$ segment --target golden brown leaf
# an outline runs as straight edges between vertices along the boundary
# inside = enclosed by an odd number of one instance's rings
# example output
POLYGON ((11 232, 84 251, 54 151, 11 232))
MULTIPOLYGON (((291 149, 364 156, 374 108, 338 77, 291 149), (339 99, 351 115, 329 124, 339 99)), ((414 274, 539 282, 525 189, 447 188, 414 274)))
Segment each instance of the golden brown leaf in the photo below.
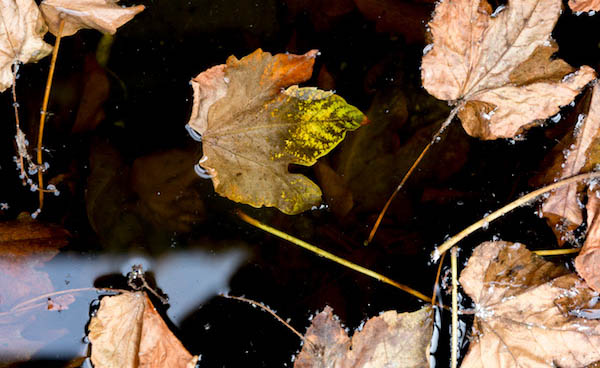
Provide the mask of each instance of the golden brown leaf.
POLYGON ((600 11, 600 0, 569 0, 569 7, 575 12, 581 12, 600 11))
POLYGON ((461 366, 465 368, 478 367, 494 368, 499 367, 526 367, 531 368, 555 366, 568 367, 581 367, 600 359, 600 320, 586 318, 590 309, 594 309, 597 298, 581 279, 564 268, 544 260, 530 252, 520 243, 488 242, 482 244, 475 249, 460 277, 460 281, 465 291, 475 302, 475 318, 473 326, 473 340, 461 366))
POLYGON ((575 259, 575 266, 577 271, 590 287, 599 292, 600 292, 600 197, 599 199, 600 192, 594 191, 588 191, 588 201, 586 205, 587 217, 587 224, 588 228, 585 243, 579 254, 575 259))
POLYGON ((41 2, 40 8, 48 25, 50 32, 55 35, 58 34, 61 17, 65 18, 65 24, 61 36, 69 36, 74 34, 81 29, 95 29, 104 33, 114 34, 118 28, 129 21, 137 14, 144 10, 145 6, 141 5, 129 7, 123 7, 117 4, 119 0, 45 0, 41 2))
MULTIPOLYGON (((580 114, 573 133, 563 139, 552 153, 554 159, 552 166, 545 170, 545 177, 556 180, 568 177, 592 170, 596 164, 600 164, 600 155, 596 148, 600 142, 600 87, 597 83, 592 90, 592 95, 587 114, 580 114)), ((542 207, 542 211, 558 237, 560 244, 564 243, 565 232, 573 230, 579 226, 583 221, 582 209, 580 203, 579 193, 583 186, 575 183, 560 188, 552 192, 549 197, 544 200, 542 207)))
POLYGON ((165 323, 155 309, 145 293, 141 292, 130 292, 115 296, 102 297, 100 308, 91 320, 89 326, 89 338, 92 345, 91 360, 96 368, 151 368, 156 367, 179 368, 193 368, 198 358, 190 354, 170 331, 165 323))
POLYGON ((358 128, 366 119, 362 113, 335 94, 309 87, 301 88, 294 85, 310 78, 317 51, 313 50, 303 55, 282 54, 272 55, 259 49, 238 61, 234 56, 228 57, 227 64, 213 67, 195 77, 192 81, 194 100, 189 126, 202 136, 204 156, 199 163, 211 176, 216 192, 233 200, 257 207, 273 206, 288 214, 296 214, 311 208, 321 202, 321 192, 318 186, 301 174, 293 174, 288 171, 289 164, 312 166, 319 157, 328 153, 344 138, 346 131, 358 128))
POLYGON ((294 363, 294 368, 359 368, 363 367, 376 368, 392 367, 396 368, 429 367, 427 347, 431 339, 433 325, 430 307, 426 306, 420 310, 410 313, 398 313, 394 311, 388 311, 367 321, 361 331, 356 332, 351 341, 337 319, 333 318, 331 307, 327 307, 314 318, 311 326, 305 335, 306 342, 294 363))
POLYGON ((486 0, 458 0, 438 2, 433 20, 429 24, 433 41, 422 61, 422 82, 428 92, 439 99, 464 103, 458 114, 467 133, 482 139, 490 139, 514 137, 536 123, 557 113, 561 106, 570 103, 583 87, 596 76, 592 68, 585 66, 576 71, 563 61, 549 58, 558 49, 550 36, 561 11, 562 0, 511 0, 506 7, 499 7, 494 13, 486 0))
POLYGON ((13 81, 13 76, 12 67, 14 63, 20 62, 25 63, 36 62, 49 54, 52 47, 43 41, 43 36, 47 31, 47 27, 36 4, 33 0, 0 0, 0 21, 2 25, 0 28, 0 49, 2 52, 0 59, 0 93, 12 85, 13 81))

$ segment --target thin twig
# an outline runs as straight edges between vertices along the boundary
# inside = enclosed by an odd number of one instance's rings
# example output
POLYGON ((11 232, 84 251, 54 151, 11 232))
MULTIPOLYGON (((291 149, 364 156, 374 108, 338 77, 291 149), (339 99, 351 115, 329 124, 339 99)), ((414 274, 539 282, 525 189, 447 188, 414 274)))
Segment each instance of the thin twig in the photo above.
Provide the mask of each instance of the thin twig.
POLYGON ((237 216, 249 224, 269 233, 306 249, 323 257, 383 282, 393 286, 410 294, 426 302, 430 303, 431 299, 427 296, 405 285, 399 283, 385 276, 380 274, 330 253, 281 231, 271 227, 247 215, 240 210, 236 211, 237 216))
POLYGON ((517 208, 535 199, 539 196, 565 185, 588 179, 599 178, 600 176, 600 171, 595 171, 589 173, 581 174, 564 179, 529 193, 510 203, 492 213, 469 226, 443 243, 443 244, 436 248, 432 254, 432 259, 436 262, 439 256, 466 237, 475 231, 489 224, 495 220, 517 208))
POLYGON ((451 261, 452 283, 452 321, 451 352, 451 368, 457 368, 458 344, 458 291, 457 284, 458 286, 457 257, 457 252, 456 248, 453 248, 451 254, 451 261))
POLYGON ((368 238, 363 244, 368 245, 373 239, 389 207, 396 196, 400 191, 421 161, 432 145, 437 142, 441 135, 450 124, 460 109, 463 107, 464 103, 461 103, 452 110, 446 120, 442 124, 429 143, 425 147, 406 173, 399 184, 389 198, 380 212, 377 219, 374 224, 368 238))
POLYGON ((61 17, 59 28, 53 50, 49 71, 40 115, 39 132, 37 144, 37 150, 38 176, 39 198, 39 210, 43 208, 44 195, 43 172, 43 163, 42 150, 43 134, 44 130, 48 104, 51 88, 56 62, 62 34, 65 22, 65 18, 61 17))
POLYGON ((435 306, 437 291, 439 287, 439 281, 442 267, 445 255, 444 253, 438 265, 438 267, 434 284, 433 292, 432 297, 432 306, 435 306))
POLYGON ((227 298, 245 302, 258 307, 270 314, 299 337, 302 340, 306 343, 310 344, 312 348, 315 348, 314 344, 289 324, 280 317, 271 309, 265 305, 259 302, 243 297, 224 294, 220 294, 221 297, 227 298))
POLYGON ((540 256, 554 256, 572 254, 581 252, 581 248, 567 248, 565 249, 559 249, 543 250, 539 250, 531 251, 534 253, 540 256))

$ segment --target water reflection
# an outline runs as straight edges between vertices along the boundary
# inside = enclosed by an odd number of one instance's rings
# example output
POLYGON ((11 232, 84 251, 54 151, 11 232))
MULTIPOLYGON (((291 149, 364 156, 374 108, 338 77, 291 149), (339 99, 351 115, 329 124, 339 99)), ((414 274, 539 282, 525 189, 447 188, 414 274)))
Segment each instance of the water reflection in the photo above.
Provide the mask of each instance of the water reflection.
MULTIPOLYGON (((64 361, 86 355, 85 331, 90 315, 90 306, 102 293, 91 288, 100 280, 115 279, 114 285, 100 285, 104 286, 125 287, 127 273, 131 271, 132 266, 141 264, 160 290, 169 297, 169 307, 166 313, 176 326, 196 310, 201 304, 218 293, 226 291, 230 278, 247 257, 245 250, 240 246, 230 248, 219 253, 196 249, 184 251, 173 251, 160 257, 138 254, 119 254, 85 255, 63 252, 40 268, 39 272, 47 274, 56 292, 67 291, 60 296, 54 294, 40 297, 39 293, 33 291, 10 305, 1 300, 0 327, 0 366, 6 363, 45 359, 64 361), (69 295, 73 295, 75 300, 64 299, 69 295), (69 294, 69 290, 78 291, 69 294), (63 306, 60 300, 66 300, 63 306)), ((0 284, 0 296, 16 286, 8 283, 0 284)))

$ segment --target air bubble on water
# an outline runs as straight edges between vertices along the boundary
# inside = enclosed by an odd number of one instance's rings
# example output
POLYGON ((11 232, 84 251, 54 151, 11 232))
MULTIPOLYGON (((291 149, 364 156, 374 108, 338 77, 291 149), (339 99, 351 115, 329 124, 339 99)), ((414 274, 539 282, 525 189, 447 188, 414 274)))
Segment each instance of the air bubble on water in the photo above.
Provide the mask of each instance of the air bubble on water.
POLYGON ((484 222, 482 225, 482 229, 485 230, 487 230, 489 227, 489 222, 484 222))
POLYGON ((202 135, 194 130, 188 123, 187 125, 186 123, 185 128, 192 139, 199 142, 202 142, 202 135))
POLYGON ((38 188, 37 184, 31 184, 30 189, 30 191, 34 192, 38 190, 38 188))
POLYGON ((432 44, 428 44, 423 50, 423 55, 425 55, 430 52, 434 45, 432 44))
POLYGON ((499 5, 491 15, 492 19, 494 17, 497 17, 505 8, 505 6, 503 5, 499 5))
POLYGON ((34 219, 36 219, 41 212, 41 209, 39 208, 31 214, 31 218, 34 219))
POLYGON ((551 117, 550 119, 552 122, 557 123, 559 122, 561 118, 561 114, 559 113, 557 113, 557 114, 551 117))

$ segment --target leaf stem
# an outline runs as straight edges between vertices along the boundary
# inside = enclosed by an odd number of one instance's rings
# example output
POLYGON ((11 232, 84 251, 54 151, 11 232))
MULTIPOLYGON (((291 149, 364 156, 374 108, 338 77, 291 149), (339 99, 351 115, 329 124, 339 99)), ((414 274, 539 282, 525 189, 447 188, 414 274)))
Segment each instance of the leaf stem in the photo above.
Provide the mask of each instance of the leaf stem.
POLYGON ((321 256, 344 266, 393 286, 410 294, 430 304, 431 298, 405 285, 399 283, 385 276, 380 274, 330 253, 306 242, 281 231, 271 227, 249 216, 240 210, 237 210, 236 213, 239 218, 251 225, 271 234, 308 250, 321 256))
POLYGON ((65 22, 65 18, 61 17, 59 28, 53 50, 45 91, 40 114, 39 132, 37 144, 37 154, 38 174, 39 201, 39 209, 43 208, 44 195, 43 176, 43 163, 42 150, 43 134, 44 130, 48 104, 51 88, 56 62, 62 34, 65 22))
POLYGON ((441 135, 450 124, 458 112, 463 106, 465 102, 462 102, 455 107, 454 107, 447 118, 443 123, 430 141, 421 152, 404 176, 399 184, 389 198, 380 212, 367 239, 364 243, 364 245, 368 245, 373 239, 390 205, 414 171, 430 148, 438 140, 441 135))
POLYGON ((458 287, 457 289, 458 282, 457 259, 457 249, 453 247, 451 254, 451 261, 452 283, 452 321, 451 352, 451 368, 457 368, 458 338, 458 287))
POLYGON ((475 231, 517 208, 535 199, 541 195, 563 186, 566 185, 583 180, 595 178, 600 178, 600 171, 594 171, 589 173, 581 174, 564 179, 536 190, 525 195, 499 209, 469 226, 452 237, 436 248, 432 254, 432 257, 436 262, 439 257, 442 254, 466 237, 475 231))

